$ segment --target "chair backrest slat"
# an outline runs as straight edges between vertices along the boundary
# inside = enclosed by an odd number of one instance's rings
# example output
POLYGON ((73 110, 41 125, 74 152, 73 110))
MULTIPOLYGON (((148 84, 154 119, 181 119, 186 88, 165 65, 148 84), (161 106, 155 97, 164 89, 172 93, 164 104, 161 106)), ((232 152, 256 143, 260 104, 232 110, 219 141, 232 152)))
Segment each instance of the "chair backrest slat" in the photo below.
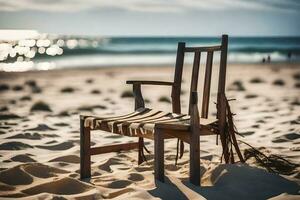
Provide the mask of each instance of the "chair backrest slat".
POLYGON ((213 55, 213 51, 209 51, 207 54, 207 59, 205 72, 204 83, 203 96, 202 105, 202 109, 201 116, 202 118, 206 118, 208 117, 209 103, 210 96, 211 78, 212 73, 213 55))
MULTIPOLYGON (((190 96, 189 102, 191 105, 191 95, 193 91, 197 91, 200 63, 201 52, 207 52, 207 56, 205 72, 203 92, 201 115, 202 118, 208 118, 209 106, 210 94, 212 71, 213 59, 213 55, 215 51, 221 51, 220 66, 218 81, 218 94, 217 98, 220 99, 220 94, 224 94, 225 90, 226 74, 227 56, 228 42, 228 35, 222 35, 222 40, 221 45, 201 47, 186 47, 184 42, 179 42, 178 46, 175 70, 174 83, 172 90, 172 102, 173 112, 177 113, 181 113, 180 92, 181 92, 182 76, 184 61, 185 53, 194 53, 194 59, 191 79, 190 96)), ((190 113, 190 104, 189 106, 189 115, 190 113)))
POLYGON ((223 35, 222 38, 222 44, 220 64, 219 80, 218 89, 218 94, 223 93, 225 92, 226 74, 227 56, 228 41, 228 37, 227 35, 223 35))
POLYGON ((220 51, 222 47, 223 46, 210 46, 208 47, 187 47, 185 48, 185 52, 194 52, 198 51, 203 52, 216 51, 220 51))
POLYGON ((174 85, 172 89, 172 108, 174 113, 176 113, 180 114, 181 112, 180 93, 181 91, 182 75, 184 61, 184 57, 185 43, 183 42, 179 42, 178 45, 177 55, 176 59, 175 70, 174 81, 174 85))
POLYGON ((192 72, 191 85, 190 90, 191 90, 190 94, 189 105, 189 113, 190 115, 190 111, 191 107, 190 108, 192 98, 191 95, 192 95, 192 91, 197 91, 198 81, 199 74, 200 62, 201 53, 198 51, 196 51, 194 55, 193 67, 192 72))

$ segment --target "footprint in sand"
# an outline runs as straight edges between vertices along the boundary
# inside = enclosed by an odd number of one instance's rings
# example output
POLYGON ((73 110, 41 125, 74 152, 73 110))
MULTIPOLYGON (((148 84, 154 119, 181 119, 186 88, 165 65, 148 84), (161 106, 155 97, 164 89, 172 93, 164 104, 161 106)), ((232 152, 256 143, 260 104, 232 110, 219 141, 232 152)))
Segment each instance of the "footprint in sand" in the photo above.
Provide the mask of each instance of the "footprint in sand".
POLYGON ((255 133, 254 131, 247 131, 245 132, 240 132, 241 135, 246 136, 251 135, 255 133))
POLYGON ((112 169, 112 166, 117 165, 124 165, 124 163, 123 163, 117 158, 109 158, 109 159, 98 167, 100 169, 104 171, 110 172, 114 171, 112 169))
POLYGON ((32 183, 33 181, 33 179, 30 174, 29 174, 21 169, 22 164, 18 166, 5 170, 1 171, 0 174, 0 182, 10 185, 27 185, 32 183))
POLYGON ((0 116, 0 120, 4 120, 17 119, 21 118, 21 117, 15 114, 11 113, 7 113, 9 112, 5 113, 1 113, 0 116))
POLYGON ((33 148, 33 146, 20 142, 8 142, 6 143, 2 143, 0 146, 0 150, 21 150, 29 148, 33 148))
POLYGON ((48 131, 57 130, 55 129, 50 127, 45 124, 38 124, 38 126, 34 128, 24 130, 27 131, 48 131))
POLYGON ((22 166, 23 170, 33 176, 40 178, 45 178, 56 177, 58 173, 59 174, 64 174, 69 172, 61 169, 60 169, 52 167, 38 163, 33 163, 31 164, 26 164, 22 166))
POLYGON ((36 160, 32 159, 29 155, 23 154, 19 154, 21 155, 17 155, 11 158, 12 161, 25 163, 32 162, 36 162, 36 160))
POLYGON ((132 181, 140 181, 144 180, 144 177, 141 175, 137 173, 133 173, 129 174, 129 175, 128 179, 132 181))
POLYGON ((55 126, 62 127, 71 126, 69 124, 65 123, 56 123, 52 125, 54 125, 55 126))
POLYGON ((259 96, 255 94, 248 94, 246 95, 245 96, 246 99, 250 99, 257 98, 259 96))
POLYGON ((294 133, 290 133, 277 137, 273 140, 271 141, 275 143, 290 142, 291 140, 295 140, 299 138, 300 138, 300 134, 294 133))
POLYGON ((35 147, 43 149, 51 150, 56 151, 62 150, 66 150, 71 148, 75 146, 74 145, 73 142, 67 141, 69 142, 63 142, 59 144, 55 145, 45 146, 47 145, 36 145, 35 147))
POLYGON ((74 155, 68 155, 66 156, 62 156, 51 160, 48 162, 63 162, 72 163, 76 164, 80 162, 80 158, 78 156, 74 155))
POLYGON ((27 189, 21 191, 26 194, 31 195, 39 194, 44 192, 48 193, 64 195, 69 195, 82 193, 95 188, 89 185, 72 178, 68 177, 57 180, 49 182, 44 184, 38 185, 34 187, 27 189))
POLYGON ((13 136, 9 137, 6 138, 8 139, 25 139, 36 140, 40 140, 42 138, 40 134, 36 133, 26 133, 22 134, 17 134, 13 136))
POLYGON ((132 182, 127 180, 116 180, 118 181, 114 181, 108 184, 107 187, 110 188, 117 189, 124 188, 130 185, 132 182))

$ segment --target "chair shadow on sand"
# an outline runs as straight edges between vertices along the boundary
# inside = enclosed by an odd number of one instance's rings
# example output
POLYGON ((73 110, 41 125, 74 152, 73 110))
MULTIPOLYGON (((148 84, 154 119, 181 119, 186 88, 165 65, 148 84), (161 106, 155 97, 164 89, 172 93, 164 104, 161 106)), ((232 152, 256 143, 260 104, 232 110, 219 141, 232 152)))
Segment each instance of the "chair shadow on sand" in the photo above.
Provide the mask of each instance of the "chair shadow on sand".
POLYGON ((179 180, 175 183, 167 177, 165 183, 156 181, 157 188, 148 192, 155 197, 163 199, 221 199, 225 200, 238 199, 248 200, 257 199, 266 199, 278 196, 279 195, 285 193, 292 195, 299 195, 300 187, 297 183, 291 181, 279 175, 270 173, 262 169, 251 167, 247 165, 236 165, 222 164, 213 170, 210 179, 214 186, 196 186, 192 184, 187 180, 179 180))

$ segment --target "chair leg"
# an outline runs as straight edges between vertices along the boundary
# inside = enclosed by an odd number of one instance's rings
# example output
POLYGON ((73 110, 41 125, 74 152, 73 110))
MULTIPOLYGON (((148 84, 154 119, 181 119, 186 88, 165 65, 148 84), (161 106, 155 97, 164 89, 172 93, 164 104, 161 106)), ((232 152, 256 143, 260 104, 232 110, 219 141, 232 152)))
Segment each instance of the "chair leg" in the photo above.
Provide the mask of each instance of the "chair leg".
POLYGON ((91 163, 90 144, 90 129, 85 127, 84 126, 84 119, 80 118, 80 178, 82 179, 91 177, 91 163))
POLYGON ((200 140, 199 135, 194 134, 193 133, 191 137, 190 148, 190 182, 195 185, 198 186, 200 185, 200 140))
POLYGON ((164 136, 161 130, 159 129, 155 129, 154 134, 154 167, 155 179, 160 180, 158 181, 164 182, 164 136))
POLYGON ((144 139, 141 137, 139 137, 138 142, 138 165, 142 164, 144 162, 143 151, 144 143, 144 139))

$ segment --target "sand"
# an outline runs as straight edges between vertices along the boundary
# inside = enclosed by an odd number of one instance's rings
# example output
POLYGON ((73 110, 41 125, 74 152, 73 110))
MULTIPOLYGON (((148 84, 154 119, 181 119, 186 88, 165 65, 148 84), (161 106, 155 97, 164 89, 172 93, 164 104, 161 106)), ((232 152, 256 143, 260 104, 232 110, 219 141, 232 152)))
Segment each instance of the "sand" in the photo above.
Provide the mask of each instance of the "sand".
MULTIPOLYGON (((0 73, 0 169, 0 199, 15 199, 19 197, 26 199, 164 199, 300 199, 300 92, 300 64, 280 64, 260 65, 232 64, 228 66, 227 87, 227 97, 237 99, 231 103, 237 128, 243 136, 238 138, 258 148, 267 155, 277 154, 297 165, 278 169, 282 174, 269 173, 252 158, 245 164, 228 165, 220 163, 221 147, 216 145, 216 138, 212 136, 201 137, 201 187, 195 187, 188 182, 189 164, 188 144, 184 155, 175 167, 176 140, 167 140, 165 149, 166 183, 155 182, 153 174, 153 142, 146 139, 146 144, 151 153, 146 155, 148 161, 137 166, 137 151, 103 154, 92 157, 92 178, 84 181, 79 179, 79 114, 100 115, 118 115, 131 112, 134 106, 130 86, 124 83, 129 79, 162 80, 169 81, 173 79, 173 67, 140 67, 88 69, 82 70, 78 69, 17 73, 0 73)), ((142 91, 149 107, 170 111, 170 87, 145 86, 142 91)), ((137 140, 137 138, 124 137, 95 130, 92 134, 92 144, 96 146, 137 140)), ((190 66, 184 75, 182 103, 183 110, 187 110, 190 66)), ((210 115, 215 115, 215 94, 213 90, 210 115)), ((245 144, 240 144, 242 151, 248 148, 245 144)), ((213 81, 212 88, 216 87, 217 82, 213 81)))

